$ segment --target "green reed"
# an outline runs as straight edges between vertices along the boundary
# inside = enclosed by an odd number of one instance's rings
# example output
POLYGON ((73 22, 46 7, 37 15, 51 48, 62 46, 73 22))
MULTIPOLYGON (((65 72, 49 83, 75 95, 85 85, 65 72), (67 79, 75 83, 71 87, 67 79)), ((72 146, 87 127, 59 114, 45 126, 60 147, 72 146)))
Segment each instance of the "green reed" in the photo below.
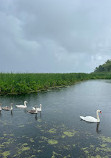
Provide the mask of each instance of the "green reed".
POLYGON ((77 82, 84 80, 100 78, 111 78, 111 75, 108 75, 106 76, 103 74, 100 75, 96 73, 89 74, 83 73, 0 73, 0 94, 24 94, 33 92, 37 92, 42 90, 46 90, 50 88, 62 87, 64 86, 71 85, 77 82))

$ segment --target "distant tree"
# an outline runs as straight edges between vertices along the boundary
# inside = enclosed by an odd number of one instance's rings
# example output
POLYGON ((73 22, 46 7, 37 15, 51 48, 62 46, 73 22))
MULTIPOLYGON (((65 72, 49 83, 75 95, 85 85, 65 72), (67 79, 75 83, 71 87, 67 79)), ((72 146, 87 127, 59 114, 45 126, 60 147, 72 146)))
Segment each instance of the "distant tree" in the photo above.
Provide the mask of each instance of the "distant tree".
POLYGON ((101 64, 99 67, 99 71, 102 72, 104 71, 104 68, 101 64))
POLYGON ((107 60, 103 65, 99 65, 99 66, 95 68, 94 72, 111 72, 111 60, 107 60))
POLYGON ((105 64, 110 64, 111 62, 111 60, 107 60, 105 64))

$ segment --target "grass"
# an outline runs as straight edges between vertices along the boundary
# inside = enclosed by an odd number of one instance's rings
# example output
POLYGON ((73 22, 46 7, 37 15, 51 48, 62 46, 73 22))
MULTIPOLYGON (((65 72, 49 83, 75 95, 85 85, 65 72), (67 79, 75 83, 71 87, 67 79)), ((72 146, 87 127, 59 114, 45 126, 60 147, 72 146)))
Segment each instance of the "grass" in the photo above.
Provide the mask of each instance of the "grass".
POLYGON ((77 82, 90 79, 111 79, 111 74, 95 73, 88 74, 84 73, 0 73, 0 93, 1 95, 8 94, 24 94, 41 91, 44 90, 48 90, 46 89, 61 87, 71 85, 77 82))

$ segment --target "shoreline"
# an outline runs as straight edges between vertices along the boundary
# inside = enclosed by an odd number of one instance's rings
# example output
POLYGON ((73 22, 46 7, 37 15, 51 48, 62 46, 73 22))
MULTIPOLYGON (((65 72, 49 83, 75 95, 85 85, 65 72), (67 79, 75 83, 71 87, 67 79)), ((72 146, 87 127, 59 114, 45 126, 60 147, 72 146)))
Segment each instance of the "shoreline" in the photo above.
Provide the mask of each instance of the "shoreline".
POLYGON ((106 73, 108 74, 102 73, 92 73, 88 74, 84 73, 43 73, 39 74, 35 73, 36 74, 26 73, 17 74, 11 73, 0 73, 0 96, 9 95, 19 95, 26 94, 37 93, 43 91, 47 91, 51 89, 56 89, 73 85, 79 82, 87 80, 98 79, 111 79, 111 73, 106 73))

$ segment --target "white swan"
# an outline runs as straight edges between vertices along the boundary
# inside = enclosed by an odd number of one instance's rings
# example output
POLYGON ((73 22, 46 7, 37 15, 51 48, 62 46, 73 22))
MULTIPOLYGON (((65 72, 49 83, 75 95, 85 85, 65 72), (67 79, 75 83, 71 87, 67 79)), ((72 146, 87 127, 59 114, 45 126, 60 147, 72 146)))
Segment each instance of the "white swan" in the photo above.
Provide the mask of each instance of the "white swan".
POLYGON ((37 108, 36 106, 34 111, 34 109, 27 111, 28 112, 32 114, 37 114, 38 113, 37 108))
POLYGON ((91 116, 85 116, 87 117, 80 116, 81 119, 88 122, 100 122, 99 113, 102 113, 101 110, 97 110, 96 112, 97 114, 97 118, 95 118, 91 116))
POLYGON ((2 107, 2 110, 8 111, 12 111, 13 109, 13 104, 12 102, 10 107, 8 106, 2 107))
POLYGON ((26 102, 27 103, 29 102, 25 101, 24 100, 24 105, 16 105, 17 108, 27 108, 26 102))
MULTIPOLYGON (((39 108, 37 108, 38 113, 39 112, 43 111, 42 110, 42 105, 41 103, 39 108)), ((37 107, 33 107, 33 110, 35 110, 36 108, 37 107)))

